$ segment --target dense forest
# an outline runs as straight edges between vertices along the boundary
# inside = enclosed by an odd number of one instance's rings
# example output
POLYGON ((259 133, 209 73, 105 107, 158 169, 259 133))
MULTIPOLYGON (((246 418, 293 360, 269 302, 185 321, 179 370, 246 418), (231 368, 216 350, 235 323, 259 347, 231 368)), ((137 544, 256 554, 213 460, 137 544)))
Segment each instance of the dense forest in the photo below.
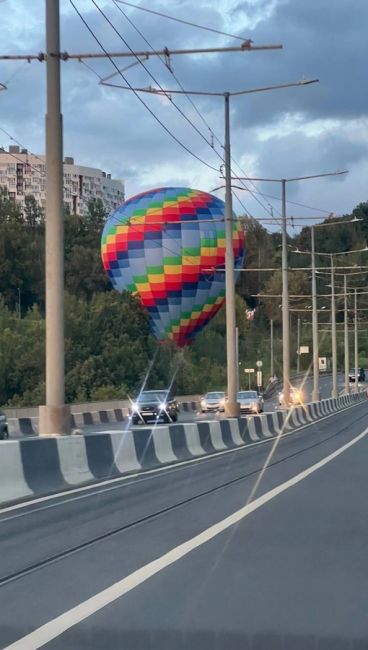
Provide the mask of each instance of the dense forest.
MULTIPOLYGON (((101 399, 123 398, 137 390, 149 370, 148 386, 162 387, 174 382, 176 394, 192 394, 225 387, 226 382, 225 327, 225 312, 224 308, 198 337, 193 346, 179 353, 171 344, 159 345, 150 334, 146 315, 135 299, 128 294, 121 295, 112 290, 100 261, 100 236, 107 216, 100 199, 90 203, 87 217, 65 214, 65 306, 66 328, 66 397, 68 402, 101 399)), ((44 402, 44 339, 45 333, 44 306, 44 217, 33 196, 27 196, 24 213, 9 197, 4 189, 0 192, 0 405, 36 405, 44 402)), ((274 321, 274 349, 276 374, 281 374, 281 272, 281 238, 279 233, 270 233, 256 220, 243 217, 246 234, 246 252, 245 271, 240 273, 237 288, 237 322, 239 329, 240 379, 242 386, 247 386, 248 378, 243 372, 245 367, 254 367, 256 360, 262 359, 265 379, 269 378, 270 358, 270 318, 274 321)), ((301 320, 301 344, 311 346, 310 280, 310 255, 295 254, 294 249, 310 250, 310 228, 306 227, 289 237, 289 286, 291 310, 291 363, 295 370, 297 345, 296 332, 298 315, 301 320)), ((322 252, 347 251, 366 247, 368 235, 368 203, 362 203, 352 213, 361 221, 347 224, 352 215, 329 221, 339 222, 338 227, 316 228, 316 250, 322 252)), ((329 257, 318 257, 318 265, 321 269, 318 284, 320 315, 320 354, 329 357, 331 347, 329 329, 329 257)), ((365 307, 368 303, 363 292, 359 295, 360 321, 360 365, 368 366, 365 330, 365 307)), ((365 252, 336 258, 336 266, 368 265, 368 256, 365 252)), ((367 274, 349 277, 349 282, 364 289, 367 284, 367 274)), ((343 323, 343 296, 336 295, 337 321, 343 323)), ((338 362, 343 366, 343 337, 338 335, 338 362)), ((336 294, 341 293, 342 276, 336 268, 336 294)), ((302 357, 302 368, 308 367, 312 357, 308 354, 302 357)))

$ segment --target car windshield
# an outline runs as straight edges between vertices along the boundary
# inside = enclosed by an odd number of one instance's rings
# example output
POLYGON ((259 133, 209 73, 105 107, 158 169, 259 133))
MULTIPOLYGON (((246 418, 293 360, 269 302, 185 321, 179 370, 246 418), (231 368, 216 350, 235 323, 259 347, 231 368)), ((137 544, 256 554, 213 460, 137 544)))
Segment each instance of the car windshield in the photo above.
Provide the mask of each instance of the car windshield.
POLYGON ((224 398, 224 393, 222 392, 210 392, 205 395, 206 399, 220 399, 224 398))
POLYGON ((162 402, 166 400, 167 399, 167 395, 166 391, 146 391, 148 392, 143 392, 138 396, 136 401, 140 404, 156 402, 162 402))
POLYGON ((238 393, 238 399, 242 400, 247 399, 256 399, 257 397, 258 396, 256 391, 242 391, 238 393))

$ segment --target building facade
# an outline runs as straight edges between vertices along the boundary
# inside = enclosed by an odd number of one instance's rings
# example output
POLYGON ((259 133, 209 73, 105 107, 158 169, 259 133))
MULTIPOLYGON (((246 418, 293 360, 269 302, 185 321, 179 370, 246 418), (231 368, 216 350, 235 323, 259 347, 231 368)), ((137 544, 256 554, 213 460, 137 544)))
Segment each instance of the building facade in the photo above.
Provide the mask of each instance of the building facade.
MULTIPOLYGON (((118 179, 112 179, 110 174, 98 169, 74 164, 74 158, 65 157, 63 165, 64 203, 68 211, 83 216, 87 211, 89 200, 100 198, 109 214, 113 212, 124 200, 125 193, 124 182, 118 179)), ((40 207, 45 208, 46 202, 46 175, 45 156, 32 154, 17 146, 10 146, 8 152, 0 148, 0 187, 5 187, 9 193, 9 197, 18 203, 23 209, 25 196, 30 194, 34 196, 40 207)))

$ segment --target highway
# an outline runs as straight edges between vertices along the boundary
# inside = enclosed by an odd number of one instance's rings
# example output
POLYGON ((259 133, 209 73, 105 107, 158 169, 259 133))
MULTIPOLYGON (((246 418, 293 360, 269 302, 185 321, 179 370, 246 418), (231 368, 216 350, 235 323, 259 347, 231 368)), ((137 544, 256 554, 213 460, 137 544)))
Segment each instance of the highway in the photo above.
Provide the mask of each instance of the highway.
POLYGON ((0 510, 0 647, 21 650, 43 647, 52 650, 119 650, 198 649, 235 650, 317 650, 367 649, 368 643, 367 589, 368 581, 367 547, 368 527, 366 496, 368 489, 368 406, 365 402, 328 417, 278 441, 272 440, 132 478, 128 477, 107 484, 0 510))
MULTIPOLYGON (((207 421, 221 419, 227 415, 220 413, 183 412, 179 414, 178 422, 182 423, 198 421, 207 421)), ((115 431, 119 431, 127 427, 127 423, 110 423, 106 424, 95 424, 82 427, 81 429, 85 434, 89 434, 115 431)), ((303 389, 305 403, 312 401, 313 378, 309 376, 308 378, 295 380, 292 384, 303 389)), ((320 376, 320 384, 321 398, 324 399, 331 396, 331 390, 332 380, 331 375, 320 376)), ((265 400, 264 412, 273 412, 279 408, 278 399, 278 391, 273 396, 265 400)), ((344 377, 342 373, 338 375, 338 391, 341 392, 344 387, 344 377)), ((129 426, 129 428, 135 429, 139 429, 141 425, 136 426, 129 426)))

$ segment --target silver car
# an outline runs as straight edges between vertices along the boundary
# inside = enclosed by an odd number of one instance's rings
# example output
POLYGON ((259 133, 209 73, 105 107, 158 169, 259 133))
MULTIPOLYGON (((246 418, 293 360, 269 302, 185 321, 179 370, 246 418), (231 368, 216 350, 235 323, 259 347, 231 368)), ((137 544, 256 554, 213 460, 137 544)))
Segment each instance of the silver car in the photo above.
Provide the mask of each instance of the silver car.
POLYGON ((264 401, 262 396, 257 393, 257 391, 248 390, 238 392, 238 401, 240 405, 240 413, 251 413, 255 414, 262 413, 264 409, 264 401))
POLYGON ((212 391, 214 392, 209 392, 201 398, 200 405, 202 413, 209 412, 215 412, 219 411, 224 412, 225 408, 225 404, 226 398, 224 391, 212 391))

